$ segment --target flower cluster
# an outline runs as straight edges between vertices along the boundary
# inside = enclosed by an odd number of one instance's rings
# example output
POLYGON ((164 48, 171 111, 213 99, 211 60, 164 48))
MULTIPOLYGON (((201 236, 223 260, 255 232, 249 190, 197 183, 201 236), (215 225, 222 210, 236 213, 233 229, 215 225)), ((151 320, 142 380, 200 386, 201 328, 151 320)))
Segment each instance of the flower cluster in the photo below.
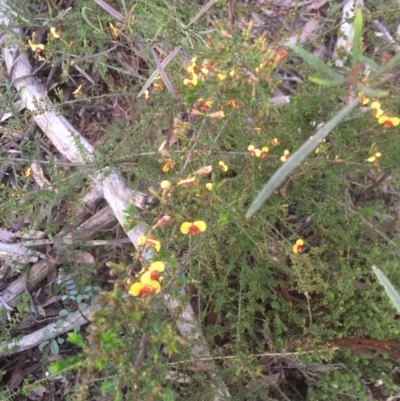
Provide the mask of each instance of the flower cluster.
POLYGON ((295 244, 292 248, 293 252, 297 254, 303 252, 304 241, 302 239, 298 239, 295 244))
POLYGON ((251 156, 260 157, 264 158, 267 154, 269 152, 269 148, 267 147, 263 147, 262 149, 258 149, 253 145, 249 145, 248 147, 248 151, 250 151, 251 156))
MULTIPOLYGON (((379 124, 383 124, 385 128, 390 128, 394 126, 398 126, 400 123, 400 119, 397 117, 392 117, 381 108, 381 104, 380 103, 375 101, 371 103, 370 107, 372 112, 372 114, 377 120, 379 124)), ((365 97, 361 99, 361 103, 365 105, 369 103, 369 99, 365 97)))
POLYGON ((163 262, 158 261, 151 264, 147 271, 142 274, 139 282, 131 283, 131 280, 128 280, 128 284, 131 284, 128 293, 134 296, 145 297, 150 294, 155 293, 159 293, 161 290, 160 278, 160 273, 165 270, 165 266, 163 262))

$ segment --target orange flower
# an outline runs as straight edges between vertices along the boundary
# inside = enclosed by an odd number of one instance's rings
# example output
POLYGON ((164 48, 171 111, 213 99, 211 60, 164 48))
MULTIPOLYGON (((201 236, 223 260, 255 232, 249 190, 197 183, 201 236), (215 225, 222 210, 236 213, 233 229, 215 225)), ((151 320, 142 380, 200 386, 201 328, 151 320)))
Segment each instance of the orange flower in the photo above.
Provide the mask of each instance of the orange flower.
POLYGON ((394 126, 398 126, 400 123, 400 119, 397 117, 380 116, 378 119, 378 123, 384 125, 384 127, 389 128, 393 127, 394 126))
POLYGON ((227 172, 229 168, 223 161, 219 161, 219 165, 221 169, 223 172, 227 172))
POLYGON ((230 106, 234 108, 238 108, 239 106, 238 107, 238 102, 235 100, 232 99, 228 100, 227 104, 230 106))
POLYGON ((165 172, 171 171, 170 170, 174 165, 174 163, 170 161, 166 163, 165 163, 163 167, 162 166, 162 171, 165 172))
POLYGON ((29 40, 28 41, 28 42, 31 48, 31 50, 39 53, 40 52, 45 49, 43 44, 35 44, 31 42, 33 41, 29 40))
POLYGON ((279 50, 275 58, 275 62, 278 63, 284 58, 286 57, 287 53, 287 51, 283 49, 279 50))
POLYGON ((294 253, 301 253, 303 250, 304 241, 302 239, 298 239, 292 249, 294 253))
POLYGON ((141 235, 139 238, 137 245, 138 246, 146 246, 146 245, 150 246, 157 252, 159 252, 161 248, 161 245, 159 241, 152 239, 152 238, 145 235, 141 235))
POLYGON ((212 105, 213 102, 211 100, 207 100, 207 101, 202 98, 198 99, 195 105, 195 107, 197 107, 204 111, 205 111, 209 110, 212 105))
POLYGON ((187 234, 195 235, 200 234, 200 233, 205 231, 207 227, 205 222, 203 221, 196 221, 192 223, 190 222, 183 222, 180 228, 181 232, 186 235, 187 234))
POLYGON ((279 159, 283 162, 287 161, 289 157, 290 153, 288 150, 284 150, 284 152, 283 156, 279 159))

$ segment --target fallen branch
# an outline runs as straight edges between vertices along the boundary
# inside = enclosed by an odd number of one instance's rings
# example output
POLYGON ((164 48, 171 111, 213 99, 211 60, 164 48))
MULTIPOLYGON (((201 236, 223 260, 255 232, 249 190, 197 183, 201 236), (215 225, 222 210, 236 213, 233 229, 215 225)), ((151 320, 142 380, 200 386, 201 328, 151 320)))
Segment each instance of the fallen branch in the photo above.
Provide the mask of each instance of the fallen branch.
MULTIPOLYGON (((10 77, 15 84, 16 89, 20 91, 21 98, 28 110, 32 111, 32 117, 38 125, 62 155, 72 162, 86 163, 92 160, 93 148, 65 118, 57 113, 52 103, 46 96, 45 89, 38 79, 33 77, 18 80, 18 78, 31 74, 31 66, 27 55, 19 51, 18 47, 3 48, 3 54, 10 77)), ((124 211, 135 202, 134 191, 126 187, 123 180, 118 173, 108 172, 96 178, 97 196, 102 194, 109 204, 122 227, 124 227, 124 211)), ((194 357, 210 357, 210 353, 200 328, 198 327, 193 310, 188 303, 184 309, 184 314, 178 317, 177 324, 180 332, 193 345, 192 352, 194 357)), ((1 347, 8 352, 13 348, 18 352, 33 347, 43 341, 43 329, 1 347)), ((231 397, 224 383, 213 374, 213 387, 217 390, 214 397, 216 401, 225 400, 231 397)), ((143 223, 139 223, 134 229, 126 233, 136 248, 140 236, 147 233, 148 227, 143 223)), ((0 0, 0 22, 5 26, 11 26, 9 18, 4 14, 6 7, 5 0, 0 0)), ((181 309, 181 304, 170 296, 165 295, 170 312, 174 313, 181 309)), ((20 35, 20 31, 16 29, 9 29, 6 34, 20 35)), ((72 329, 74 325, 67 322, 63 327, 64 332, 72 329)), ((97 306, 92 306, 81 312, 86 316, 97 306)), ((152 253, 143 256, 148 259, 152 259, 152 253)), ((6 41, 3 37, 3 43, 13 43, 6 41)), ((61 333, 53 331, 55 336, 61 333)), ((213 4, 214 0, 208 4, 213 4)))

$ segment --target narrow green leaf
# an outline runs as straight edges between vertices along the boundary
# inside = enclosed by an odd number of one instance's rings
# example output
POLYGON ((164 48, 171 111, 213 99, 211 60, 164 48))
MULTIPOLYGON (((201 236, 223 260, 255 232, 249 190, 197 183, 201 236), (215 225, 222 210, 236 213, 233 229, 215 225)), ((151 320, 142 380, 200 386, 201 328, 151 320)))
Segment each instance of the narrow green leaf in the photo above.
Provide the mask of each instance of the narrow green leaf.
POLYGON ((359 61, 360 56, 362 47, 362 39, 363 21, 363 17, 361 8, 357 8, 354 20, 354 35, 352 47, 352 66, 355 67, 359 61))
POLYGON ((398 292, 391 283, 385 275, 376 266, 372 266, 372 268, 380 283, 384 288, 386 293, 387 294, 399 313, 400 313, 400 296, 398 292))
POLYGON ((88 18, 86 14, 86 9, 92 11, 94 11, 93 10, 85 6, 84 6, 81 11, 82 16, 83 18, 89 26, 90 26, 97 32, 105 34, 104 33, 101 29, 99 29, 92 24, 88 18))
POLYGON ((288 160, 282 164, 282 165, 272 176, 268 182, 253 201, 245 216, 247 219, 253 216, 271 195, 283 182, 290 173, 297 168, 298 165, 305 160, 308 155, 317 148, 320 143, 346 116, 350 114, 353 109, 359 105, 360 97, 358 97, 351 103, 344 108, 336 115, 317 131, 315 135, 308 140, 290 156, 288 160))
POLYGON ((321 86, 330 87, 334 87, 343 85, 346 81, 347 80, 343 77, 339 79, 337 79, 329 80, 311 76, 307 78, 310 80, 308 81, 310 81, 317 84, 321 86))
POLYGON ((372 68, 373 70, 378 71, 381 66, 376 62, 372 59, 361 54, 359 57, 359 61, 363 62, 368 66, 372 68))
POLYGON ((356 88, 364 93, 364 95, 374 97, 383 97, 388 96, 389 92, 390 91, 378 89, 373 89, 362 84, 363 83, 358 83, 356 88))
POLYGON ((309 64, 315 68, 319 72, 334 79, 341 79, 345 78, 342 75, 335 71, 324 63, 317 57, 313 54, 295 45, 289 44, 285 45, 290 48, 306 61, 309 64))

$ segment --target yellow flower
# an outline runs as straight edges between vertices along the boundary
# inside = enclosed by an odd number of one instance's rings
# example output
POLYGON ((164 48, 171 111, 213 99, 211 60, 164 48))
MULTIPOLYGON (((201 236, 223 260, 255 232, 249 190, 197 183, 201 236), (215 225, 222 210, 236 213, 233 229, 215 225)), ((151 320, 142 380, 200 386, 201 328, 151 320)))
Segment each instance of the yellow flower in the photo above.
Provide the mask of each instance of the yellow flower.
POLYGON ((287 161, 289 157, 290 153, 288 150, 284 150, 284 152, 283 156, 279 159, 283 162, 287 161))
POLYGON ((227 172, 229 168, 223 161, 219 161, 219 165, 221 169, 223 172, 227 172))
POLYGON ((35 44, 31 42, 33 41, 29 40, 28 41, 28 42, 30 46, 32 51, 38 52, 42 52, 40 51, 44 50, 44 45, 42 44, 35 44))
POLYGON ((383 155, 379 152, 376 152, 375 154, 367 159, 368 162, 373 163, 378 161, 376 160, 382 156, 383 155))
POLYGON ((190 79, 184 79, 183 83, 189 87, 193 87, 197 85, 198 83, 198 79, 196 74, 192 74, 194 75, 194 78, 190 79))
POLYGON ((159 252, 161 248, 161 246, 160 242, 151 238, 146 236, 147 235, 141 235, 139 238, 137 245, 138 247, 148 245, 152 247, 156 252, 159 252))
POLYGON ((255 127, 254 130, 255 131, 259 134, 261 132, 261 128, 259 127, 255 127))
POLYGON ((364 96, 365 97, 362 97, 360 101, 362 105, 365 105, 369 103, 370 99, 364 96))
POLYGON ((77 89, 76 90, 72 92, 75 97, 79 97, 81 94, 82 85, 79 85, 77 89))
POLYGON ((276 146, 280 145, 280 142, 278 138, 274 138, 271 142, 272 146, 276 146))
POLYGON ((109 25, 111 31, 111 35, 114 37, 117 37, 118 36, 118 32, 114 25, 110 22, 109 25))
POLYGON ((160 184, 161 188, 164 189, 169 189, 171 187, 171 183, 167 180, 163 180, 160 184))
POLYGON ((171 171, 170 170, 174 165, 174 163, 170 161, 166 163, 165 163, 163 167, 162 166, 162 171, 165 172, 171 171))
POLYGON ((219 74, 217 75, 218 79, 222 81, 226 79, 227 75, 225 74, 219 74))
POLYGON ((398 126, 400 122, 400 119, 397 117, 380 116, 378 119, 378 123, 384 125, 384 127, 389 128, 393 127, 394 126, 398 126))
POLYGON ((304 241, 302 239, 298 239, 292 249, 294 253, 301 253, 303 250, 304 241))
POLYGON ((200 233, 205 231, 207 227, 205 222, 203 221, 196 221, 192 223, 190 222, 183 222, 180 228, 181 232, 186 235, 187 234, 196 235, 200 233))
POLYGON ((50 30, 50 34, 51 38, 59 38, 60 36, 60 32, 56 30, 56 28, 55 27, 51 27, 50 30))
POLYGON ((176 184, 179 186, 181 185, 193 183, 195 181, 196 177, 194 176, 195 177, 186 178, 188 179, 181 180, 176 184))
POLYGON ((144 94, 145 96, 146 101, 149 97, 149 91, 147 90, 145 90, 144 94))
POLYGON ((213 183, 207 183, 206 185, 206 189, 209 191, 213 191, 213 183))

